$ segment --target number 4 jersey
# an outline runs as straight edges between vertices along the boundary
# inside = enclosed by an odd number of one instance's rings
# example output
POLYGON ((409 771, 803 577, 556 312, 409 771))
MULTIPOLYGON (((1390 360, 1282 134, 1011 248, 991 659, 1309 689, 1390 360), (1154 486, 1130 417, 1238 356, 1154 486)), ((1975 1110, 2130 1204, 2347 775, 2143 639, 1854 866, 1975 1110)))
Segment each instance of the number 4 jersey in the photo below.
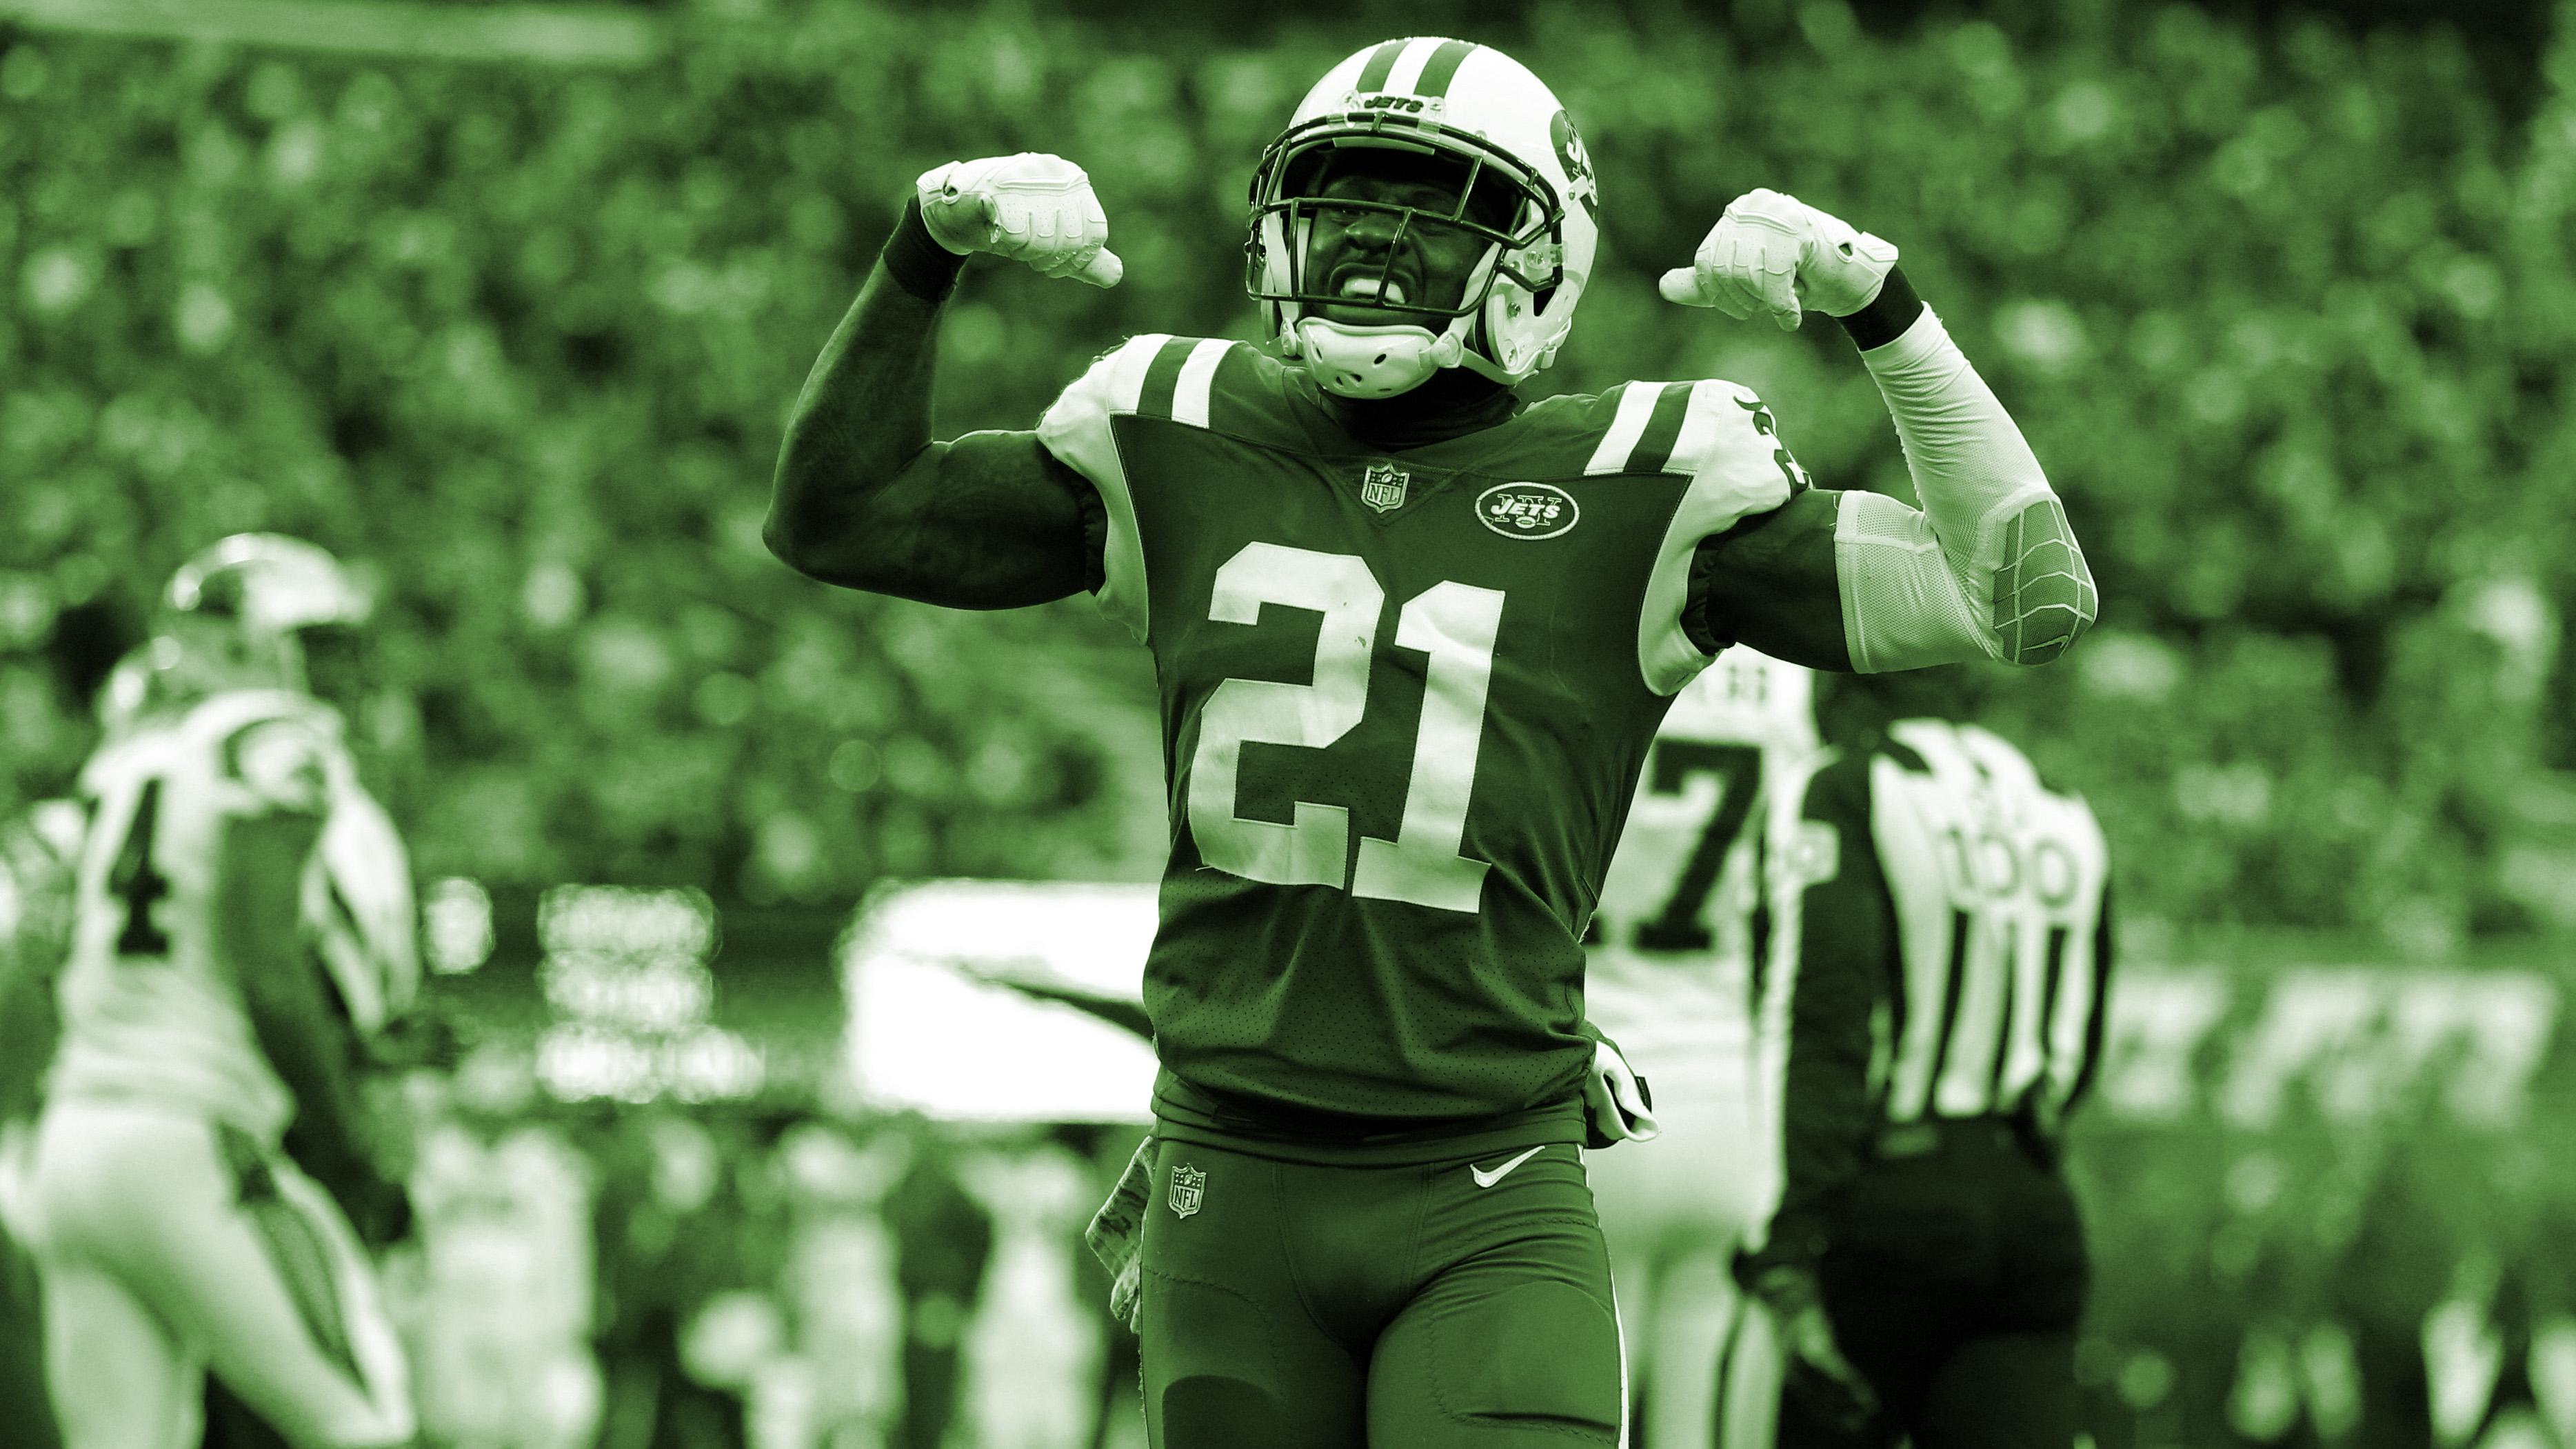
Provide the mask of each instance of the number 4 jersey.
MULTIPOLYGON (((335 716, 310 698, 284 691, 219 693, 183 711, 142 721, 91 757, 81 781, 93 815, 75 876, 71 949, 58 988, 62 1033, 47 1089, 54 1096, 158 1101, 274 1141, 293 1114, 293 1101, 260 1048, 235 978, 216 941, 215 876, 222 829, 229 819, 281 810, 324 815, 320 847, 306 866, 301 907, 306 939, 352 1027, 370 1032, 408 1001, 417 979, 407 859, 388 819, 358 782, 335 716)), ((242 969, 311 970, 314 961, 245 962, 242 969)))
POLYGON ((1378 452, 1350 438, 1305 374, 1243 343, 1143 335, 1104 356, 1044 415, 1041 442, 1096 487, 1105 521, 1100 604, 1151 648, 1159 680, 1173 839, 1143 991, 1164 1066, 1156 1107, 1169 1123, 1208 1115, 1208 1105, 1399 1121, 1490 1119, 1570 1101, 1593 1050, 1584 1028, 1582 937, 1653 735, 1673 696, 1725 642, 1704 617, 1708 539, 1805 485, 1758 398, 1724 381, 1640 383, 1537 403, 1497 426, 1426 447, 1378 452))

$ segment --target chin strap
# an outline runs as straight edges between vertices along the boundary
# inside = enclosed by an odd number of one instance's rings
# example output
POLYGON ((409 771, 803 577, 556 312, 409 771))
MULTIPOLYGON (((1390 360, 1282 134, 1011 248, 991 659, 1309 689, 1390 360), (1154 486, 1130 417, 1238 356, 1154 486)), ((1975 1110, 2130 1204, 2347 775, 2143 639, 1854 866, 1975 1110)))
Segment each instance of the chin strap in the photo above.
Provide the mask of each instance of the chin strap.
POLYGON ((1435 337, 1427 328, 1410 324, 1359 326, 1308 317, 1297 322, 1289 333, 1298 353, 1308 360, 1320 386, 1338 396, 1361 399, 1381 399, 1395 396, 1419 386, 1441 368, 1459 366, 1466 353, 1457 323, 1435 337))

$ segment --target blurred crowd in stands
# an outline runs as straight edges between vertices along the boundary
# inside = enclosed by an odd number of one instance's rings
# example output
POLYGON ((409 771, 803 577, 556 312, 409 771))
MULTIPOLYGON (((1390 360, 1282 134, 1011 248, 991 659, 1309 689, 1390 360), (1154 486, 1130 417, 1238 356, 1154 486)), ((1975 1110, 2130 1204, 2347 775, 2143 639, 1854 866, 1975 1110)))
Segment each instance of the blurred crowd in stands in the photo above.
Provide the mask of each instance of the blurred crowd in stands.
MULTIPOLYGON (((1159 16, 1155 33, 1044 9, 810 4, 673 8, 669 52, 640 72, 0 33, 0 280, 0 467, 12 526, 0 533, 0 809, 57 787, 79 754, 85 708, 43 664, 60 619, 84 604, 130 620, 184 552, 232 529, 287 528, 376 565, 394 603, 386 690, 361 732, 388 756, 423 869, 500 879, 681 881, 760 899, 839 900, 888 873, 1137 874, 1155 851, 1158 761, 1144 664, 1081 602, 984 619, 821 590, 775 566, 756 538, 782 413, 919 169, 954 156, 1043 147, 1076 157, 1096 176, 1130 275, 1110 293, 995 270, 971 278, 946 325, 940 427, 1025 426, 1090 356, 1135 330, 1241 334, 1240 205, 1251 163, 1310 76, 1403 10, 1323 24, 1159 16)), ((1780 335, 1661 305, 1650 284, 1742 189, 1783 187, 1890 237, 2026 427, 2077 516, 2109 609, 2073 665, 1998 686, 1995 715, 2094 799, 2119 844, 2124 898, 2141 917, 2350 927, 2427 956, 2474 934, 2576 926, 2576 674, 2558 662, 2576 555, 2565 481, 2576 461, 2575 104, 2561 50, 2521 58, 2525 84, 2495 83, 2493 54, 2438 21, 2373 31, 2297 10, 2250 18, 2177 4, 2012 7, 2014 20, 1859 18, 1837 0, 1765 0, 1716 22, 1592 5, 1537 4, 1493 25, 1568 96, 1603 178, 1605 256, 1572 346, 1538 390, 1716 373, 1759 388, 1810 469, 1830 484, 1906 490, 1895 441, 1868 382, 1833 335, 1780 335)))

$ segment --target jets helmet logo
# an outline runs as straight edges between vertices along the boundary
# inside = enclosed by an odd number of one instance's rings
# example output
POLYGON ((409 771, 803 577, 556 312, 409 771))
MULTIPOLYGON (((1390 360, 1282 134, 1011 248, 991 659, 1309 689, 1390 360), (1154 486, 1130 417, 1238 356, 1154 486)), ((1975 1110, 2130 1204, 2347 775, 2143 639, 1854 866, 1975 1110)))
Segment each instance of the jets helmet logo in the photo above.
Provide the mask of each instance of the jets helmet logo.
POLYGON ((1597 183, 1586 150, 1567 113, 1559 109, 1551 119, 1550 130, 1557 158, 1568 179, 1568 196, 1582 205, 1587 216, 1597 214, 1597 183))
POLYGON ((1409 474, 1388 462, 1369 465, 1364 474, 1361 489, 1362 501, 1376 511, 1387 514, 1406 502, 1409 474))
POLYGON ((1177 1216, 1185 1218, 1196 1213, 1202 1206, 1206 1176, 1204 1171, 1185 1164, 1176 1164, 1172 1169, 1168 1198, 1170 1206, 1177 1216))

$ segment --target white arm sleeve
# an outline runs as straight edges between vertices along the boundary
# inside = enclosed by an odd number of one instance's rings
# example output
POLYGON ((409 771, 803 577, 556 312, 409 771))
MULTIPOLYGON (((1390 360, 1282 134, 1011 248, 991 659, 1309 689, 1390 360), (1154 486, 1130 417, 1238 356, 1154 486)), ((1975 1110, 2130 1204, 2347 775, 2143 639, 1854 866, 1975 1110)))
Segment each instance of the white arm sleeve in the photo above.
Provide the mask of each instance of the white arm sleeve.
POLYGON ((1884 495, 1853 490, 1842 495, 1835 543, 1848 650, 1857 672, 1882 672, 1986 657, 2016 664, 2043 664, 2061 655, 2095 619, 2098 594, 2060 503, 2021 432, 1928 307, 1900 338, 1863 355, 1893 418, 1923 511, 1884 495))

